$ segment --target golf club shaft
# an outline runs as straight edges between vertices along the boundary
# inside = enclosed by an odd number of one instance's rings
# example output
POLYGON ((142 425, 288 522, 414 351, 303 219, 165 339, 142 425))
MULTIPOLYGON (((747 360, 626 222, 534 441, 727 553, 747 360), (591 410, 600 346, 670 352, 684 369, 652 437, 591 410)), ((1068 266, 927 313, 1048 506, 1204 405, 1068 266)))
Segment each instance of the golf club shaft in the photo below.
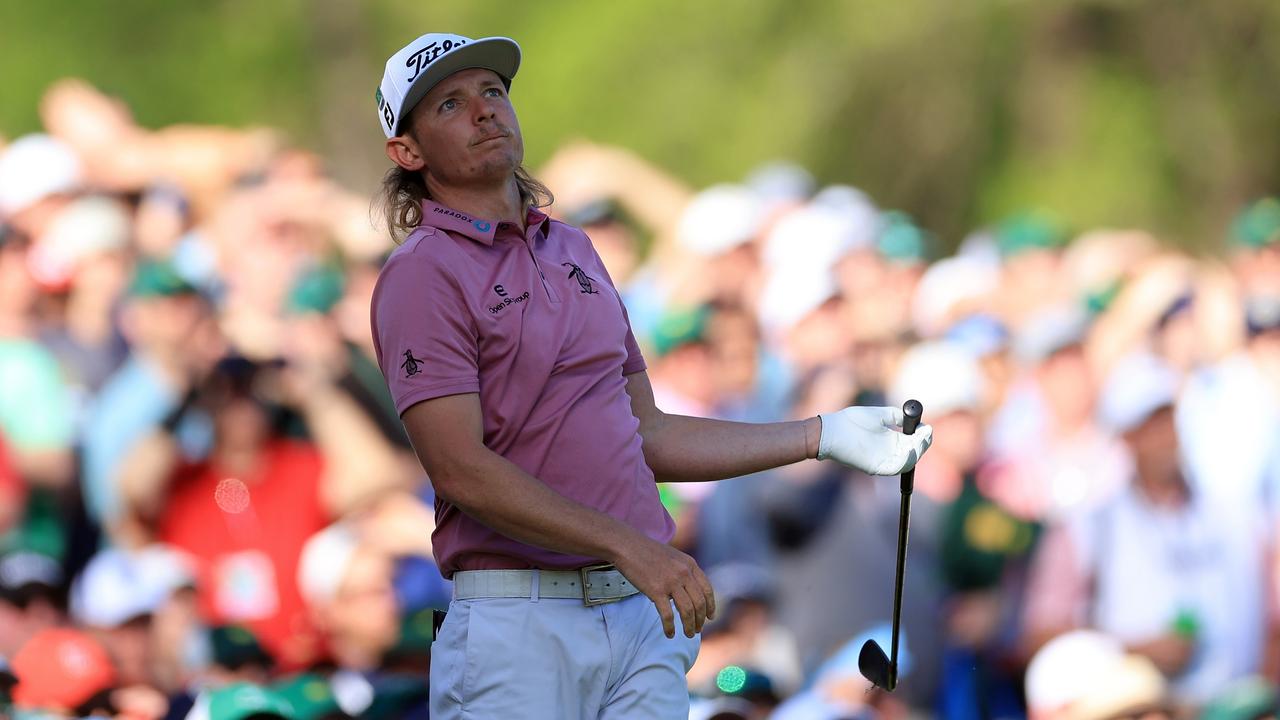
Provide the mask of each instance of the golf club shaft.
POLYGON ((894 685, 896 683, 902 594, 904 583, 905 562, 908 539, 910 508, 910 500, 914 475, 914 469, 902 474, 902 491, 898 532, 898 541, 892 621, 891 650, 891 665, 894 685))

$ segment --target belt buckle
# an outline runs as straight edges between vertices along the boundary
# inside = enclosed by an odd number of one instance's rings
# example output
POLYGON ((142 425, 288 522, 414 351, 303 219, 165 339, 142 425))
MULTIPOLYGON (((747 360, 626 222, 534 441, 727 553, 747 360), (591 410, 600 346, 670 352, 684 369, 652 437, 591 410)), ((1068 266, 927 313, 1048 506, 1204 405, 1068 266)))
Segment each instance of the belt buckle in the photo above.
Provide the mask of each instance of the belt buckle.
POLYGON ((585 606, 592 606, 610 603, 615 601, 620 598, 609 598, 591 599, 589 592, 589 585, 587 577, 588 573, 603 570, 612 570, 616 569, 614 564, 610 563, 600 563, 579 568, 583 601, 585 606))

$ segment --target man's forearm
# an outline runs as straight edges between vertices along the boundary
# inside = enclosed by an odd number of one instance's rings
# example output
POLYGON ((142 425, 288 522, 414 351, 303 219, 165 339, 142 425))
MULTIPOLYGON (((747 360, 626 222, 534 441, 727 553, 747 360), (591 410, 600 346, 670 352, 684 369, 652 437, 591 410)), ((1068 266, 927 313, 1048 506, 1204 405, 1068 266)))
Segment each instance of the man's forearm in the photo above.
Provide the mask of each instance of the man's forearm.
POLYGON ((786 465, 816 457, 821 433, 820 420, 816 417, 801 421, 753 424, 667 414, 663 414, 660 419, 644 431, 644 455, 658 482, 707 481, 736 477, 786 465))
POLYGON ((408 487, 412 477, 394 447, 379 433, 375 422, 364 413, 354 399, 336 386, 327 383, 318 383, 303 397, 301 408, 310 430, 325 459, 325 471, 322 487, 322 497, 328 510, 337 515, 342 515, 386 492, 399 488, 408 487))
POLYGON ((621 548, 634 541, 637 531, 610 516, 569 499, 499 455, 487 450, 479 450, 447 471, 447 479, 433 475, 437 490, 444 498, 481 523, 503 535, 527 544, 567 554, 616 561, 621 548))

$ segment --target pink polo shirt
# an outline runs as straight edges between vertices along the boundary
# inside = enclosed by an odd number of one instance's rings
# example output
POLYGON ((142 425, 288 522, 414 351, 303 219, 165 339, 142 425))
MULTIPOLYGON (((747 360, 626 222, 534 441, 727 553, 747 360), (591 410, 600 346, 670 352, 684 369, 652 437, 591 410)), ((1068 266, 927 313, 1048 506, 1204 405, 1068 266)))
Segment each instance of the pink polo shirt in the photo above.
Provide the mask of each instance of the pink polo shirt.
MULTIPOLYGON (((530 209, 524 234, 517 225, 479 219, 426 200, 422 224, 391 255, 382 270, 372 298, 372 326, 380 366, 400 414, 416 403, 453 394, 479 393, 486 446, 563 495, 613 517, 664 543, 671 540, 675 525, 660 503, 653 474, 644 461, 638 421, 632 412, 623 376, 646 369, 622 303, 588 237, 580 230, 530 209)), ((521 543, 501 535, 437 496, 434 546, 437 563, 446 577, 458 570, 525 568, 575 568, 599 559, 566 555, 521 543)))

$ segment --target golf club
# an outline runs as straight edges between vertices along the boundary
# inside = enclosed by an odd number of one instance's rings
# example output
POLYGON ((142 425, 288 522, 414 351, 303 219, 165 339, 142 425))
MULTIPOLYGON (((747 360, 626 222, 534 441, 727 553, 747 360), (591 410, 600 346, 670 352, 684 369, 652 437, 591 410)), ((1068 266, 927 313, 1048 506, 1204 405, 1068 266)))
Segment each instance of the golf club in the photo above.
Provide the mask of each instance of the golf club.
MULTIPOLYGON (((888 656, 875 640, 866 640, 859 653, 858 666, 863 675, 875 685, 891 692, 895 689, 897 682, 900 615, 910 510, 910 499, 914 483, 914 467, 901 474, 901 493, 892 623, 891 650, 888 656)), ((922 403, 913 399, 907 401, 903 407, 904 419, 902 428, 903 434, 912 435, 919 425, 923 411, 922 403)))

